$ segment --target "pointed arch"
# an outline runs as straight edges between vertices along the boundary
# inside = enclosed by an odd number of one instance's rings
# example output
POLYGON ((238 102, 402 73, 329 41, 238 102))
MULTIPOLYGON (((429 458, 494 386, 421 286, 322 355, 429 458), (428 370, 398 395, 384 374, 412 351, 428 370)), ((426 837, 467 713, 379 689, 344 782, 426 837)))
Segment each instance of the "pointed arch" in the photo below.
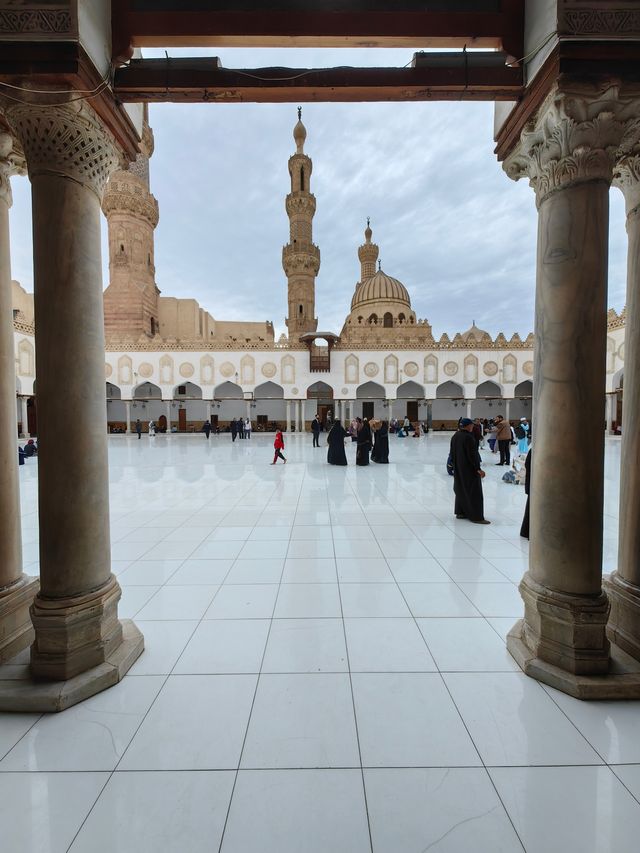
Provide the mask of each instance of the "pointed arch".
POLYGON ((214 389, 214 399, 243 399, 244 397, 243 391, 241 387, 235 383, 227 381, 219 385, 214 389))
POLYGON ((121 385, 131 385, 133 382, 132 359, 127 355, 123 355, 118 359, 117 370, 118 383, 121 385))
POLYGON ((436 384, 438 381, 438 359, 435 355, 431 354, 425 357, 424 362, 424 381, 428 384, 436 384))
POLYGON ((517 358, 512 354, 508 354, 503 359, 503 381, 505 384, 509 384, 517 382, 517 358))
POLYGON ((34 376, 34 371, 35 351, 32 343, 26 339, 22 339, 18 345, 18 361, 19 373, 24 376, 34 376))
POLYGON ((122 399, 121 389, 117 386, 110 382, 106 382, 106 398, 113 400, 118 400, 122 399))
POLYGON ((425 392, 423 386, 414 381, 407 381, 397 387, 397 398, 417 400, 416 399, 420 400, 425 398, 425 392))
POLYGON ((213 357, 209 355, 201 356, 200 363, 200 382, 205 385, 213 384, 214 380, 214 368, 215 366, 213 357))
POLYGON ((284 384, 292 384, 296 381, 295 376, 295 361, 294 357, 290 355, 282 356, 281 363, 281 379, 284 384))
POLYGON ((436 388, 436 398, 441 399, 459 399, 464 398, 464 388, 459 384, 450 380, 443 383, 436 388))
POLYGON ((174 380, 174 363, 172 358, 166 354, 161 357, 159 364, 160 370, 160 381, 164 384, 173 384, 174 380))
POLYGON ((502 398, 503 395, 501 387, 496 383, 492 381, 484 381, 476 387, 476 398, 489 398, 493 399, 498 398, 502 398))
POLYGON ((384 360, 384 380, 385 384, 398 384, 399 366, 398 358, 394 355, 387 355, 384 360))
POLYGON ((241 359, 240 364, 240 380, 243 385, 255 385, 255 361, 253 357, 245 354, 241 359))
POLYGON ((533 395, 533 384, 531 380, 525 380, 517 385, 514 389, 514 397, 518 397, 531 398, 533 395))
POLYGON ((463 373, 463 381, 468 384, 474 383, 478 383, 478 360, 476 356, 470 353, 464 358, 463 373))
POLYGON ((357 384, 359 381, 359 360, 352 352, 345 360, 345 366, 344 370, 345 384, 357 384))
POLYGON ((178 399, 202 399, 203 397, 202 388, 196 384, 188 381, 186 381, 176 386, 173 391, 173 398, 178 399))
POLYGON ((373 381, 368 381, 359 386, 356 390, 356 399, 386 399, 386 392, 383 386, 373 381))
POLYGON ((281 385, 270 381, 267 381, 255 387, 254 392, 254 400, 263 399, 284 399, 284 390, 281 385))
POLYGON ((160 387, 151 382, 145 381, 134 388, 132 394, 132 398, 145 400, 154 399, 162 399, 162 393, 160 387))

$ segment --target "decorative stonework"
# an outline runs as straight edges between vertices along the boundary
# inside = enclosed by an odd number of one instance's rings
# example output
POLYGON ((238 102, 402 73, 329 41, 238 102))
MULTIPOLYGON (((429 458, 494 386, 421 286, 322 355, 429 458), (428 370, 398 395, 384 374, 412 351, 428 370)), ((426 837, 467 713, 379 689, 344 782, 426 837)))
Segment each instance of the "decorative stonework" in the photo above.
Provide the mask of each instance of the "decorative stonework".
POLYGON ((26 171, 26 165, 23 157, 18 151, 10 134, 0 132, 0 201, 4 201, 7 206, 11 208, 12 200, 12 195, 10 183, 11 176, 16 175, 24 175, 26 171))
POLYGON ((443 368, 444 372, 447 376, 455 376, 458 372, 458 364, 454 362, 450 361, 446 362, 443 368))
POLYGON ((154 369, 150 363, 146 362, 142 362, 138 368, 138 374, 145 379, 149 378, 153 375, 154 369))
POLYGON ((484 375, 490 377, 495 376, 497 373, 499 368, 497 363, 493 361, 489 361, 484 364, 483 369, 484 375))
POLYGON ((194 374, 195 371, 193 365, 187 362, 185 362, 180 365, 179 370, 180 375, 184 378, 191 378, 194 374))
POLYGON ((291 392, 293 393, 291 394, 298 395, 299 393, 299 389, 296 387, 292 387, 291 392))
POLYGON ((617 351, 618 358, 622 361, 624 361, 625 349, 625 344, 626 343, 622 342, 619 347, 617 351))
POLYGON ((524 362, 522 367, 523 373, 527 376, 533 376, 534 370, 534 362, 530 360, 524 362))
POLYGON ((14 35, 23 39, 25 35, 36 36, 68 35, 73 33, 71 14, 69 8, 46 9, 0 10, 0 33, 3 37, 14 35))
POLYGON ((406 362, 403 369, 405 375, 409 377, 414 377, 418 374, 419 370, 417 363, 413 362, 406 362))
POLYGON ((105 367, 105 378, 109 378, 112 376, 113 370, 112 366, 106 362, 105 367))
POLYGON ((584 3, 577 8, 565 9, 561 16, 559 30, 564 33, 583 36, 593 35, 602 38, 609 35, 626 36, 637 36, 640 32, 640 11, 622 8, 595 9, 584 3))
POLYGON ((619 86, 614 85, 599 94, 586 91, 562 90, 556 86, 548 96, 536 118, 522 133, 518 147, 505 161, 504 169, 514 181, 527 176, 535 191, 538 206, 552 191, 586 181, 601 180, 611 183, 617 158, 637 141, 637 117, 640 107, 640 101, 619 98, 619 86))
POLYGON ((229 362, 224 362, 220 367, 220 372, 223 377, 228 378, 234 375, 235 371, 235 368, 233 364, 229 362))
POLYGON ((112 174, 106 186, 102 201, 102 209, 106 216, 116 212, 128 213, 144 220, 153 228, 157 226, 159 219, 159 210, 157 200, 147 189, 139 178, 131 172, 118 170, 112 174))
POLYGON ((103 125, 90 107, 83 101, 77 101, 61 106, 42 106, 30 104, 13 105, 6 110, 6 119, 15 131, 24 149, 30 179, 43 174, 64 175, 90 188, 101 198, 104 187, 111 173, 123 165, 121 154, 113 137, 103 125))
POLYGON ((364 367, 364 372, 366 376, 372 378, 378 375, 379 371, 378 365, 373 362, 367 362, 364 367))
POLYGON ((346 396, 349 392, 348 393, 348 388, 344 387, 341 389, 341 393, 346 396))
POLYGON ((635 212, 640 205, 640 155, 624 156, 617 164, 614 173, 614 183, 622 191, 625 198, 626 211, 628 216, 635 212))
POLYGON ((267 362, 261 367, 261 372, 264 377, 269 379, 274 377, 277 373, 277 369, 276 365, 272 362, 267 362))

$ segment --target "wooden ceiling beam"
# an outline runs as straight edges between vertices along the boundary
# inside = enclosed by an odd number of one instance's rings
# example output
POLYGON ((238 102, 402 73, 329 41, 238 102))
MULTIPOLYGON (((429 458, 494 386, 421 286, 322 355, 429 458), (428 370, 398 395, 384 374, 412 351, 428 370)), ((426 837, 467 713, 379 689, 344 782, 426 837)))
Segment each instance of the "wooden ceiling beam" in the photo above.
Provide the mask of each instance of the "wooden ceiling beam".
POLYGON ((471 52, 466 54, 418 54, 413 68, 359 68, 347 67, 320 69, 288 68, 230 69, 221 67, 217 58, 182 58, 133 60, 126 66, 115 71, 114 93, 123 102, 299 102, 409 101, 414 100, 515 100, 523 93, 522 69, 506 66, 504 56, 494 52, 482 53, 471 52))

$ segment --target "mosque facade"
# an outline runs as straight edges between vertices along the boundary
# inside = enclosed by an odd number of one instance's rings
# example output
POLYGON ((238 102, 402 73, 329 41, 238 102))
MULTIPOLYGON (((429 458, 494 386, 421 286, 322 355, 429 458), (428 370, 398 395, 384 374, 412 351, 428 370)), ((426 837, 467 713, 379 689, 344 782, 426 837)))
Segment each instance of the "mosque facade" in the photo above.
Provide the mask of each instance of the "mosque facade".
MULTIPOLYGON (((525 338, 498 334, 495 338, 477 326, 435 338, 429 321, 416 317, 406 285, 382 270, 369 220, 357 255, 361 270, 342 329, 338 334, 319 330, 315 310, 315 288, 321 260, 319 248, 312 242, 316 200, 311 190, 312 160, 305 152, 306 130, 299 115, 293 134, 296 150, 289 159, 290 191, 285 200, 291 233, 281 253, 288 294, 287 334, 276 340, 272 322, 220 321, 192 299, 162 296, 155 280, 154 235, 160 208, 150 189, 149 160, 153 152, 153 133, 145 120, 140 154, 127 170, 112 173, 103 195, 102 208, 108 222, 109 284, 104 292, 106 424, 109 432, 131 432, 136 419, 178 432, 198 432, 207 418, 224 430, 232 418, 250 417, 256 430, 304 430, 318 411, 322 418, 364 416, 381 418, 404 417, 429 423, 435 429, 452 428, 461 415, 489 418, 500 412, 512 420, 531 415, 535 363, 532 332, 525 338)), ((13 281, 13 313, 16 367, 17 429, 21 436, 37 435, 37 411, 33 297, 13 281)), ((607 319, 607 399, 602 408, 608 431, 613 432, 621 422, 625 324, 625 311, 610 310, 607 319)))

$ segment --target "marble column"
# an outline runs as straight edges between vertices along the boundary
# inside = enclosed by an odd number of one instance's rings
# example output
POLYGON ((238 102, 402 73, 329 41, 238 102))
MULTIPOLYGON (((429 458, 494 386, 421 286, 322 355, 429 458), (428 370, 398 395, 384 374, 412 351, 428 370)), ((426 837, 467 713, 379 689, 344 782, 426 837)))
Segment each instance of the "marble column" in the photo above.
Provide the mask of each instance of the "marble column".
POLYGON ((433 427, 433 418, 432 414, 433 406, 433 401, 429 400, 427 402, 427 427, 430 431, 433 427))
MULTIPOLYGON (((23 161, 15 151, 12 136, 0 132, 0 662, 8 660, 32 642, 33 634, 29 610, 38 588, 37 579, 23 575, 19 483, 16 432, 16 387, 9 233, 9 211, 12 201, 9 176, 23 171, 23 161)), ((28 430, 24 414, 27 406, 23 406, 23 429, 28 430)))
POLYGON ((171 434, 171 419, 172 401, 166 401, 166 410, 167 430, 167 434, 171 434))
MULTIPOLYGON (((466 403, 466 417, 470 419, 471 419, 472 415, 471 413, 472 409, 472 400, 467 400, 466 403)), ((508 418, 508 412, 507 414, 507 420, 508 418)))
POLYGON ((504 164, 510 177, 528 177, 535 191, 538 210, 538 237, 535 315, 535 375, 533 420, 535 427, 530 514, 530 562, 519 587, 526 612, 507 637, 508 649, 526 673, 575 696, 606 695, 608 679, 597 678, 609 672, 611 652, 605 630, 610 605, 602 588, 604 441, 601 413, 605 386, 608 241, 608 193, 613 174, 612 152, 623 135, 624 123, 615 118, 624 108, 609 91, 600 101, 556 90, 551 93, 533 123, 523 132, 518 150, 504 164), (566 431, 559 428, 559 418, 566 423, 582 423, 581 441, 567 441, 566 431))
POLYGON ((131 431, 130 427, 131 423, 131 416, 130 411, 131 403, 128 399, 125 402, 125 410, 126 424, 125 433, 129 435, 131 431))
POLYGON ((31 649, 31 668, 43 710, 58 710, 119 681, 143 649, 142 635, 131 622, 120 623, 117 612, 121 591, 115 576, 111 572, 107 440, 105 417, 104 376, 104 330, 100 222, 100 198, 106 179, 121 163, 115 143, 93 111, 82 101, 62 106, 20 105, 7 110, 6 116, 24 147, 32 189, 35 323, 38 387, 40 574, 41 588, 31 609, 36 638, 31 649), (66 682, 39 688, 43 681, 66 682), (60 377, 64 377, 65 393, 60 395, 60 377))
MULTIPOLYGON (((616 183, 624 193, 627 217, 628 248, 625 347, 624 397, 622 428, 618 560, 617 568, 604 583, 611 605, 608 632, 610 639, 639 661, 640 659, 640 395, 640 153, 623 159, 616 170, 616 183)), ((617 395, 612 395, 612 399, 617 405, 617 395)))
POLYGON ((302 400, 297 400, 297 424, 296 429, 298 433, 303 431, 302 419, 303 421, 303 405, 304 405, 302 400))
POLYGON ((510 422, 510 406, 511 400, 512 399, 508 398, 505 401, 505 419, 510 422))
POLYGON ((22 437, 26 439, 30 438, 29 428, 28 423, 28 413, 27 396, 20 396, 21 411, 22 433, 22 437))
POLYGON ((291 400, 287 399, 286 402, 286 432, 289 434, 291 431, 291 400))
POLYGON ((388 417, 388 421, 390 422, 393 418, 393 401, 391 400, 387 400, 388 406, 387 405, 388 417))

